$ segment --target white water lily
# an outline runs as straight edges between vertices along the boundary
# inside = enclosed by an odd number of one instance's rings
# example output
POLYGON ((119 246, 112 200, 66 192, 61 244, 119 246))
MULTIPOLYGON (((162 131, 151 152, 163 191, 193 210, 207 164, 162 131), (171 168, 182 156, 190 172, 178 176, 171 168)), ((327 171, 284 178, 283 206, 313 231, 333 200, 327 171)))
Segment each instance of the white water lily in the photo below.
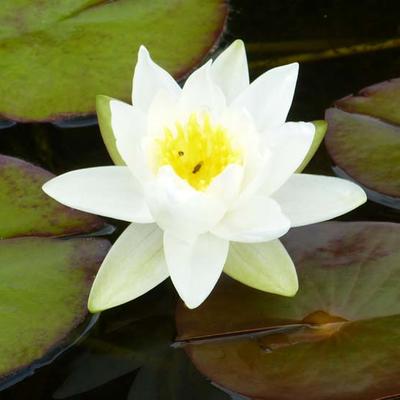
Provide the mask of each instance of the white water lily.
POLYGON ((137 298, 170 276, 180 296, 189 308, 196 308, 207 298, 223 271, 235 279, 260 290, 288 296, 294 295, 298 288, 297 275, 291 259, 278 239, 292 227, 310 224, 333 218, 353 209, 367 200, 364 192, 354 183, 338 178, 295 173, 312 145, 315 129, 313 123, 285 122, 293 98, 298 72, 298 63, 291 64, 269 70, 250 84, 245 50, 242 41, 236 41, 219 56, 192 73, 182 89, 168 73, 152 61, 147 50, 141 46, 133 80, 133 106, 117 100, 110 100, 111 125, 119 153, 127 166, 107 166, 73 171, 50 180, 42 187, 46 193, 63 204, 84 211, 132 222, 116 242, 101 266, 90 293, 89 308, 94 313, 137 298))

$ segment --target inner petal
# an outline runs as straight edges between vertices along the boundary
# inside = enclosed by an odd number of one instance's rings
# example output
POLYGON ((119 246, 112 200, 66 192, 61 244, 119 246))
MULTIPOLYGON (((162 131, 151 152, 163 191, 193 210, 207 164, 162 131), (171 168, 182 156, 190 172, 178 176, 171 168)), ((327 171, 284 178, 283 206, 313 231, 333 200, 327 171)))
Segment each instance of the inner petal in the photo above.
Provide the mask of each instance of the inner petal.
POLYGON ((209 114, 205 112, 203 113, 193 113, 184 121, 177 121, 173 127, 165 127, 163 134, 155 139, 155 163, 156 171, 161 167, 165 165, 170 165, 178 176, 185 180, 194 188, 201 191, 205 190, 216 176, 218 176, 229 164, 243 164, 243 151, 237 144, 226 128, 219 124, 213 124, 209 114))

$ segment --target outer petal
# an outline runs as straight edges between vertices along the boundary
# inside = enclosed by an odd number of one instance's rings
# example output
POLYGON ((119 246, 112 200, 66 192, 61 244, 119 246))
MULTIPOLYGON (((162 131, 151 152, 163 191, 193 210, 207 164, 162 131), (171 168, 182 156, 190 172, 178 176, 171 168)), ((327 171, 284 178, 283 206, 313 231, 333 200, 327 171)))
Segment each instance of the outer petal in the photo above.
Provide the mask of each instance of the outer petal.
POLYGON ((219 237, 224 238, 228 240, 240 242, 263 242, 278 238, 286 233, 290 227, 290 222, 282 212, 277 202, 267 197, 261 196, 255 196, 250 200, 231 211, 226 214, 221 222, 217 226, 212 229, 212 233, 219 237))
POLYGON ((146 187, 146 201, 156 222, 163 230, 172 232, 177 236, 182 238, 195 237, 208 231, 220 221, 224 214, 227 207, 222 198, 203 192, 197 191, 184 180, 177 176, 171 166, 163 166, 158 172, 156 179, 146 187))
POLYGON ((298 281, 296 271, 292 261, 286 250, 279 240, 275 240, 257 244, 231 243, 230 249, 227 261, 223 271, 233 278, 251 287, 267 292, 287 296, 291 296, 295 295, 298 289, 298 281))
POLYGON ((126 165, 125 161, 122 157, 116 145, 116 139, 114 131, 112 127, 111 119, 111 102, 116 100, 110 97, 102 95, 96 95, 96 108, 98 123, 103 140, 109 154, 115 165, 126 165))
POLYGON ((140 143, 141 139, 146 133, 146 116, 144 113, 130 105, 117 100, 110 100, 111 120, 111 125, 116 141, 116 145, 119 153, 127 165, 134 165, 136 160, 135 154, 137 151, 138 143, 140 143))
POLYGON ((61 203, 73 208, 83 211, 108 217, 133 222, 144 223, 155 222, 144 200, 142 190, 135 178, 127 167, 108 166, 77 170, 64 174, 52 179, 43 185, 43 189, 48 195, 61 203))
POLYGON ((272 196, 280 205, 285 215, 290 219, 292 227, 306 225, 323 221, 337 217, 350 211, 364 203, 367 199, 365 192, 357 185, 349 181, 334 177, 303 174, 295 174, 272 196))
POLYGON ((233 106, 242 107, 248 110, 252 115, 257 125, 259 131, 279 126, 285 122, 292 102, 298 74, 298 64, 294 63, 288 65, 275 68, 266 72, 258 78, 244 91, 233 101, 233 106))
POLYGON ((326 133, 328 126, 327 122, 323 120, 316 120, 312 122, 315 128, 315 131, 312 143, 309 150, 301 164, 296 170, 297 173, 301 173, 307 166, 317 151, 326 133))
POLYGON ((137 63, 135 69, 133 80, 132 102, 134 106, 146 112, 154 97, 160 90, 165 90, 175 96, 178 96, 181 90, 179 86, 169 73, 153 62, 147 50, 144 46, 141 46, 139 50, 137 63))
POLYGON ((97 312, 125 303, 142 295, 156 286, 169 276, 163 253, 162 231, 154 224, 137 225, 132 223, 121 235, 115 243, 105 258, 93 284, 89 298, 88 305, 90 312, 97 312))
POLYGON ((270 152, 270 157, 266 169, 266 174, 262 182, 262 192, 265 194, 271 194, 286 182, 289 178, 296 170, 300 166, 308 152, 313 141, 315 131, 315 127, 312 123, 296 122, 289 122, 276 129, 271 132, 266 134, 265 140, 270 152))
POLYGON ((224 93, 228 103, 229 103, 249 86, 249 74, 245 49, 244 43, 240 40, 236 40, 225 50, 220 54, 212 64, 211 71, 214 82, 221 88, 224 93))
POLYGON ((183 116, 186 116, 194 111, 200 111, 202 110, 213 113, 214 116, 219 116, 225 107, 225 98, 222 91, 213 81, 211 75, 211 61, 210 61, 192 73, 186 81, 182 91, 182 94, 179 101, 179 108, 183 116))
POLYGON ((214 287, 222 271, 228 253, 229 245, 228 241, 218 238, 209 233, 204 234, 193 240, 189 241, 177 238, 170 234, 164 233, 164 250, 169 272, 172 280, 180 296, 189 308, 194 308, 200 305, 208 296, 214 287))

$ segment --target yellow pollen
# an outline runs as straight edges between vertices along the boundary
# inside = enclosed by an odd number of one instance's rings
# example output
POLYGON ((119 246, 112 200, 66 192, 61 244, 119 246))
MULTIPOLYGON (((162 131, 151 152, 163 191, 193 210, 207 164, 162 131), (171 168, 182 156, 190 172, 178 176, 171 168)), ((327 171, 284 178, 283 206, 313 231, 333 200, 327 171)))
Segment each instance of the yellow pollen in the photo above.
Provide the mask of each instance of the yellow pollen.
POLYGON ((168 128, 164 128, 164 136, 156 139, 156 163, 157 169, 166 165, 170 165, 174 170, 177 175, 184 179, 193 187, 198 190, 205 190, 216 176, 220 174, 231 163, 242 164, 243 160, 242 152, 234 145, 226 129, 220 125, 212 125, 210 117, 207 113, 199 115, 192 113, 184 125, 176 121, 174 131, 168 128))

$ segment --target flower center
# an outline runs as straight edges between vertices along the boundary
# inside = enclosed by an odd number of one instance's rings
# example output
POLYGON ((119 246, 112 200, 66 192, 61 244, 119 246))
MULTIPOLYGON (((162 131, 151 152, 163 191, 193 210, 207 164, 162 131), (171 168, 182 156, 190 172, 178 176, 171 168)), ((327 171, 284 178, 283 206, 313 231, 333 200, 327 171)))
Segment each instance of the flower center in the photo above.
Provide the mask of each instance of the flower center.
POLYGON ((174 170, 177 175, 184 179, 193 187, 198 190, 205 190, 216 176, 220 174, 231 163, 242 164, 243 160, 242 152, 232 143, 232 139, 228 134, 227 129, 220 125, 213 125, 210 118, 209 114, 205 113, 200 115, 192 113, 184 124, 176 122, 173 131, 169 128, 164 128, 164 136, 156 139, 157 163, 158 168, 165 165, 170 165, 174 170))

